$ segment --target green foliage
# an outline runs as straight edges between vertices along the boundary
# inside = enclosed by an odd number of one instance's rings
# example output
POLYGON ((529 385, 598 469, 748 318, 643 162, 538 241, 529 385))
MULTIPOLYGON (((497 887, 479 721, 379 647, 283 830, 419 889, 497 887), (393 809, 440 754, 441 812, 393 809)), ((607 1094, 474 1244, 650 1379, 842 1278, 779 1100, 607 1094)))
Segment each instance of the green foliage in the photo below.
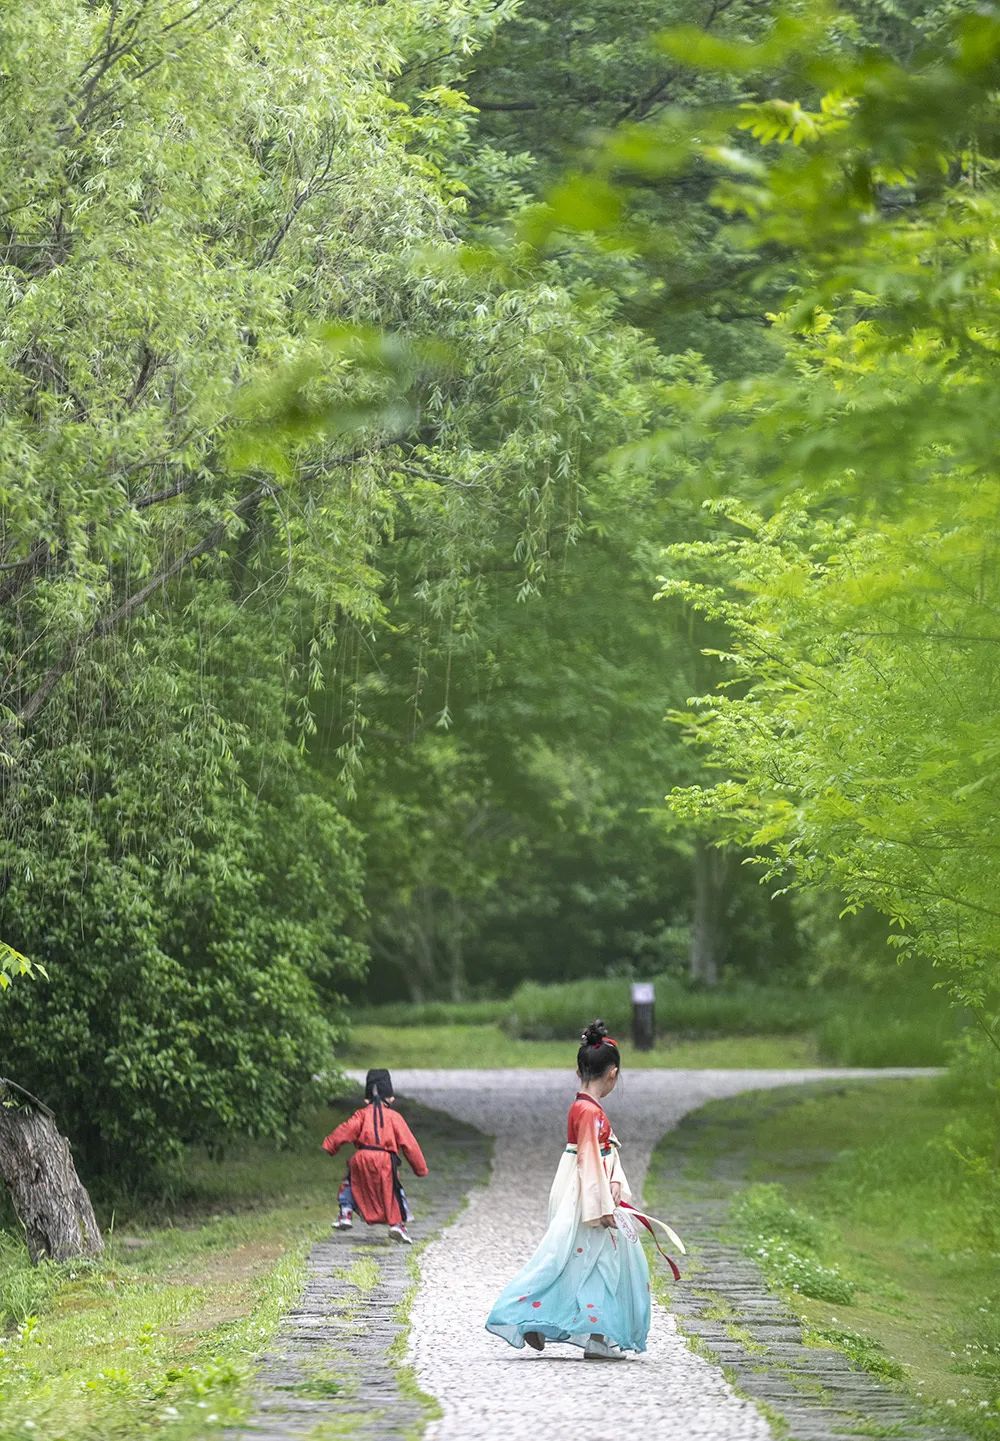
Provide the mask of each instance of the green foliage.
POLYGON ((970 1031, 951 1049, 949 1070, 939 1086, 942 1097, 954 1110, 953 1120, 947 1125, 940 1149, 940 1163, 954 1172, 956 1189, 966 1198, 969 1208, 976 1216, 979 1232, 987 1244, 1000 1245, 1000 1158, 997 1141, 1000 1131, 1000 1056, 988 1038, 978 1031, 970 1031))
POLYGON ((735 777, 708 791, 675 796, 674 803, 691 815, 704 808, 726 818, 732 831, 758 848, 768 880, 790 875, 797 884, 835 886, 849 911, 873 905, 896 925, 895 948, 925 956, 946 970, 954 998, 979 1010, 991 1007, 996 918, 992 901, 991 819, 996 799, 991 781, 988 706, 993 677, 989 644, 976 637, 992 601, 984 588, 984 529, 963 518, 957 500, 947 532, 927 530, 932 518, 922 509, 900 525, 885 520, 877 533, 783 509, 759 525, 741 508, 727 507, 728 515, 751 535, 672 555, 675 572, 663 589, 725 618, 732 636, 725 665, 747 681, 740 691, 700 701, 692 732, 735 777), (723 553, 725 575, 738 568, 745 601, 681 578, 691 558, 704 574, 723 553))
POLYGON ((776 1184, 759 1184, 741 1193, 733 1205, 733 1219, 740 1232, 742 1245, 758 1262, 769 1280, 791 1292, 837 1304, 850 1304, 856 1287, 835 1265, 824 1264, 817 1254, 823 1247, 822 1229, 814 1218, 790 1205, 782 1187, 776 1184))
MULTIPOLYGON (((757 36, 768 21, 768 9, 739 0, 721 6, 695 7, 686 0, 640 0, 625 7, 613 0, 580 0, 571 13, 557 0, 524 0, 479 59, 469 80, 469 95, 480 110, 479 131, 503 154, 521 186, 536 200, 546 196, 549 210, 537 206, 514 216, 523 237, 537 240, 557 218, 562 227, 557 246, 566 268, 616 293, 624 315, 653 335, 664 353, 697 351, 730 374, 757 368, 764 329, 741 292, 748 261, 744 252, 721 235, 720 217, 707 205, 711 176, 688 175, 676 184, 630 190, 629 197, 650 243, 641 250, 592 244, 586 232, 596 230, 604 236, 621 214, 623 197, 618 187, 585 166, 594 137, 618 128, 621 142, 639 126, 685 102, 701 107, 734 99, 744 83, 724 75, 697 74, 671 63, 652 41, 664 24, 688 22, 704 37, 757 36)), ((483 220, 494 226, 499 216, 488 210, 483 220)))
POLYGON ((774 1184, 759 1184, 741 1195, 733 1213, 738 1221, 760 1234, 807 1252, 815 1252, 820 1249, 823 1239, 822 1229, 814 1217, 791 1206, 782 1186, 774 1184))
POLYGON ((827 1062, 847 1066, 939 1066, 948 1062, 958 1029, 955 1014, 942 1005, 939 997, 917 997, 914 1005, 902 986, 886 994, 873 996, 858 992, 845 991, 839 1003, 817 1028, 816 1037, 820 1054, 827 1062))
MULTIPOLYGON (((814 1038, 819 1058, 833 1064, 863 1066, 945 1064, 961 1031, 955 1014, 944 1008, 927 982, 919 988, 903 975, 892 975, 882 985, 860 990, 856 984, 825 988, 751 983, 733 973, 715 988, 693 987, 671 973, 655 976, 657 1029, 675 1045, 679 1038, 808 1036, 814 1038)), ((553 984, 523 983, 508 997, 489 1001, 405 1003, 388 1003, 356 1009, 353 1018, 361 1026, 416 1028, 498 1026, 513 1040, 552 1040, 570 1046, 588 1017, 602 1016, 615 1033, 627 1038, 631 1030, 630 976, 625 974, 553 984)))
MULTIPOLYGON (((223 1145, 235 1131, 283 1136, 340 1034, 344 991, 359 984, 367 939, 393 978, 462 993, 469 944, 501 910, 505 865, 516 855, 527 919, 548 904, 531 871, 546 817, 509 826, 482 783, 499 775, 505 711, 481 746, 446 734, 460 702, 467 720, 484 665, 484 616, 515 623, 584 533, 583 500, 592 485, 620 510, 624 491, 592 458, 651 428, 663 365, 653 346, 619 321, 612 295, 581 296, 557 265, 512 274, 460 263, 473 170, 478 204, 519 205, 508 168, 475 141, 462 76, 515 6, 462 0, 286 6, 137 0, 119 7, 78 0, 53 13, 15 4, 1 39, 0 176, 7 315, 0 351, 3 645, 12 659, 2 690, 6 934, 52 978, 4 1007, 4 1062, 55 1107, 89 1162, 144 1174, 190 1139, 223 1145), (366 876, 358 827, 372 835, 366 876), (372 930, 361 934, 365 884, 372 930)), ((638 886, 648 913, 632 926, 637 952, 670 921, 651 887, 652 860, 638 886)), ((628 795, 611 798, 591 853, 649 797, 633 771, 628 795)), ((590 911, 612 910, 638 842, 619 845, 614 877, 590 911)), ((553 768, 594 778, 598 766, 569 744, 553 768)), ((543 743, 527 726, 517 762, 531 781, 543 743)), ((658 697, 642 713, 637 747, 660 730, 658 697)), ((530 648, 536 676, 547 666, 540 627, 530 648)), ((608 928, 599 914, 590 944, 604 945, 608 928)))
POLYGON ((0 987, 30 959, 50 980, 15 989, 3 1010, 5 1065, 52 1103, 92 1163, 144 1172, 191 1140, 223 1145, 235 1131, 283 1136, 341 1040, 348 996, 400 994, 424 1000, 515 992, 516 1034, 562 1035, 599 1010, 592 986, 557 995, 530 985, 575 975, 658 975, 671 1031, 819 1034, 837 1058, 939 1058, 947 1025, 927 1028, 921 998, 863 1025, 777 994, 820 938, 815 972, 875 970, 866 938, 833 959, 828 915, 786 894, 771 905, 746 857, 759 859, 769 890, 826 889, 860 917, 888 917, 903 952, 938 965, 954 997, 990 1025, 997 916, 992 896, 994 574, 995 16, 861 3, 849 15, 670 6, 464 0, 271 4, 148 0, 41 8, 20 0, 0 36, 0 248, 7 312, 0 352, 0 630, 11 663, 0 691, 5 869, 0 987), (678 984, 685 967, 708 984, 722 971, 762 983, 709 996, 678 984), (586 130, 593 145, 553 189, 554 174, 586 130), (499 227, 533 242, 490 252, 499 227), (647 604, 658 567, 668 608, 647 604))
MULTIPOLYGON (((778 22, 761 44, 708 42, 684 30, 663 43, 687 64, 730 75, 784 69, 786 82, 805 87, 816 101, 748 100, 743 106, 675 111, 610 139, 594 153, 593 179, 628 190, 633 175, 671 176, 709 164, 721 175, 711 197, 754 262, 758 287, 785 277, 786 308, 769 319, 784 348, 784 363, 738 384, 673 390, 669 428, 631 450, 630 464, 699 455, 711 536, 669 547, 660 594, 695 611, 720 637, 710 648, 722 689, 696 694, 683 724, 723 780, 676 790, 669 800, 677 815, 753 849, 772 885, 831 889, 850 912, 872 907, 892 921, 896 948, 933 961, 954 999, 994 1025, 998 937, 993 877, 995 635, 996 473, 992 417, 1000 401, 994 356, 998 132, 995 101, 1000 19, 989 9, 950 17, 903 63, 888 52, 841 43, 849 28, 822 12, 778 22)), ((615 235, 612 219, 603 222, 609 243, 643 246, 639 215, 615 235)))
POLYGON ((56 1263, 44 1258, 37 1264, 32 1264, 20 1239, 0 1230, 0 1334, 18 1328, 33 1329, 32 1317, 37 1324, 37 1314, 66 1281, 88 1271, 92 1263, 85 1261, 69 1263, 56 1263))
MULTIPOLYGON (((280 1323, 301 1294, 308 1251, 328 1231, 339 1177, 317 1141, 357 1102, 357 1095, 344 1095, 333 1106, 307 1113, 305 1126, 289 1145, 237 1141, 223 1160, 195 1147, 189 1154, 179 1197, 140 1205, 133 1196, 114 1189, 98 1201, 102 1223, 114 1218, 107 1251, 98 1262, 31 1265, 19 1236, 0 1233, 0 1300, 17 1324, 2 1326, 3 1385, 0 1389, 0 1435, 5 1439, 36 1434, 68 1441, 137 1441, 166 1433, 191 1441, 224 1434, 245 1424, 256 1380, 253 1358, 268 1350, 280 1323)), ((422 1183, 457 1207, 464 1187, 489 1170, 489 1144, 482 1136, 441 1113, 405 1104, 405 1113, 435 1159, 433 1175, 422 1183)), ((345 1303, 370 1291, 376 1266, 366 1257, 345 1272, 345 1303)), ((305 1382, 314 1394, 338 1395, 319 1373, 305 1382)))
MULTIPOLYGON (((571 1044, 589 1018, 600 1015, 614 1031, 627 1036, 631 1025, 630 977, 624 973, 597 979, 582 979, 556 984, 522 983, 510 997, 501 1000, 459 1003, 390 1003, 358 1011, 358 1019, 387 1025, 416 1026, 498 1022, 510 1036, 528 1039, 559 1039, 571 1044)), ((822 1020, 840 1001, 820 992, 768 986, 736 981, 711 990, 691 988, 670 973, 654 977, 658 1028, 673 1034, 782 1034, 807 1030, 822 1020)))
POLYGON ((805 1339, 808 1344, 834 1347, 847 1355, 856 1366, 884 1380, 902 1380, 905 1375, 904 1368, 886 1354, 884 1347, 871 1337, 856 1330, 839 1326, 816 1326, 806 1330, 805 1339))
MULTIPOLYGON (((381 1065, 424 1068, 430 1066, 448 1069, 558 1069, 569 1079, 573 1075, 578 1045, 572 1036, 555 1041, 524 1040, 511 1037, 497 1025, 453 1023, 446 1026, 391 1026, 363 1021, 353 1026, 342 1055, 345 1062, 358 1069, 381 1065)), ((662 1036, 653 1050, 639 1053, 626 1043, 626 1065, 628 1069, 656 1068, 681 1069, 786 1069, 817 1065, 816 1047, 807 1036, 753 1034, 680 1037, 662 1036)))
POLYGON ((283 687, 257 653, 253 628, 223 593, 205 586, 196 601, 202 624, 221 633, 215 650, 198 646, 195 634, 138 625, 132 634, 144 651, 142 667, 80 676, 72 701, 58 697, 50 714, 49 745, 20 770, 20 821, 7 899, 24 949, 49 958, 49 980, 9 994, 4 1011, 6 1062, 17 1077, 52 1104, 90 1165, 154 1168, 177 1156, 180 1142, 226 1138, 235 1133, 285 1135, 310 1076, 326 1067, 343 1009, 337 986, 358 975, 365 955, 357 940, 361 867, 358 836, 314 778, 283 724, 283 687), (182 722, 153 732, 130 718, 163 709, 182 722), (239 676, 240 722, 234 721, 230 690, 239 676))
POLYGON ((956 1370, 982 1378, 1000 1385, 1000 1297, 987 1295, 978 1309, 978 1317, 964 1346, 956 1370))
MULTIPOLYGON (((809 1030, 830 1008, 830 1000, 821 993, 737 982, 708 990, 689 988, 672 975, 655 977, 657 1028, 672 1035, 723 1034, 790 1034, 809 1030)), ((505 1026, 513 1033, 531 1038, 574 1037, 591 1016, 602 1016, 613 1030, 627 1035, 631 1027, 630 981, 625 975, 597 981, 581 981, 543 987, 529 982, 520 986, 506 1006, 505 1026)))
MULTIPOLYGON (((653 776, 665 770, 680 779, 698 774, 698 764, 662 716, 700 681, 686 626, 664 627, 649 605, 655 551, 648 536, 685 526, 686 511, 667 492, 684 467, 639 476, 609 469, 584 454, 574 542, 546 574, 541 594, 522 604, 515 564, 498 556, 494 573, 446 594, 448 625, 435 630, 424 587, 393 602, 394 631, 373 654, 359 654, 357 692, 378 718, 364 732, 367 783, 351 815, 378 843, 368 849, 373 992, 408 989, 414 1000, 509 992, 520 980, 628 969, 641 976, 688 968, 692 936, 691 893, 698 855, 687 834, 654 806, 653 776)), ((592 352, 589 376, 598 389, 581 424, 593 450, 654 424, 663 380, 690 381, 704 372, 691 358, 664 361, 630 332, 613 332, 613 349, 592 352)), ((769 908, 748 869, 718 867, 710 902, 721 923, 716 962, 762 978, 797 961, 797 937, 787 908, 769 908)), ((595 318, 607 328, 614 314, 602 305, 595 318)), ((314 754, 325 758, 329 742, 318 738, 314 754)), ((320 737, 337 729, 322 716, 320 737)))
MULTIPOLYGON (((819 266, 834 239, 847 256, 873 217, 866 211, 831 238, 824 218, 828 190, 854 203, 837 167, 854 163, 843 125, 854 112, 845 92, 865 86, 888 113, 866 123, 888 151, 914 115, 899 100, 922 45, 947 27, 949 6, 855 6, 849 14, 775 15, 773 8, 729 5, 696 15, 684 4, 629 9, 592 0, 570 16, 547 0, 527 0, 476 62, 468 85, 484 134, 502 149, 524 185, 547 199, 516 214, 517 236, 558 259, 562 272, 582 276, 588 297, 599 287, 615 294, 620 313, 645 325, 665 353, 697 345, 723 374, 753 377, 717 392, 693 355, 661 368, 654 436, 634 440, 620 452, 634 468, 590 487, 582 513, 605 544, 595 567, 575 556, 572 567, 594 584, 595 571, 631 562, 650 569, 650 536, 728 541, 728 522, 691 506, 713 490, 755 495, 796 488, 811 465, 819 397, 815 367, 800 378, 801 416, 787 406, 779 426, 761 424, 763 461, 783 470, 779 479, 755 475, 748 425, 784 383, 779 363, 786 330, 799 325, 799 295, 821 283, 799 264, 819 266), (811 210, 801 238, 764 229, 782 204, 811 210), (787 139, 787 175, 765 159, 787 139), (651 45, 649 32, 671 22, 687 26, 651 45), (803 100, 786 103, 777 88, 786 83, 803 87, 803 100), (808 145, 811 167, 803 196, 799 172, 808 145), (631 521, 644 545, 626 551, 631 521), (766 177, 773 177, 775 197, 761 197, 766 177), (884 47, 876 65, 869 41, 884 47), (645 489, 634 471, 644 465, 645 489)), ((605 968, 612 952, 646 975, 678 960, 680 949, 722 951, 721 961, 761 975, 780 962, 794 968, 814 937, 801 934, 787 899, 771 911, 739 865, 705 858, 705 843, 691 842, 692 821, 715 839, 746 841, 722 810, 685 811, 659 844, 649 892, 642 882, 652 831, 639 846, 640 820, 619 851, 615 832, 583 831, 601 842, 593 875, 578 821, 571 834, 577 886, 562 890, 560 852, 551 842, 562 816, 543 813, 542 848, 518 812, 510 818, 502 914, 510 918, 512 939, 466 923, 465 936, 487 975, 554 974, 551 956, 587 972, 605 968), (518 885, 518 858, 546 880, 541 897, 518 885), (692 878, 696 915, 714 917, 727 942, 690 926, 692 878), (630 937, 613 921, 616 902, 643 922, 630 937), (712 869, 724 875, 708 897, 697 895, 712 869), (675 878, 684 884, 683 903, 670 894, 675 878)), ((597 595, 629 645, 615 647, 619 673, 624 649, 639 663, 617 682, 618 698, 631 700, 633 716, 604 705, 602 658, 591 642, 602 633, 585 610, 559 635, 560 696, 544 671, 546 707, 558 718, 564 694, 577 756, 547 739, 546 771, 580 776, 581 722, 592 696, 574 684, 577 652, 611 734, 647 746, 611 791, 624 794, 655 765, 674 785, 700 781, 697 764, 661 742, 658 759, 633 715, 657 685, 672 710, 669 694, 702 695, 720 671, 697 650, 731 649, 724 615, 687 613, 688 629, 657 654, 643 643, 642 622, 596 579, 597 595)), ((876 426, 854 400, 837 410, 838 425, 857 409, 865 454, 884 446, 888 466, 898 464, 896 396, 891 417, 882 406, 876 426)), ((526 691, 537 674, 537 659, 522 646, 516 682, 526 691)), ((499 215, 474 193, 472 219, 493 228, 499 215)), ((953 115, 954 76, 935 90, 935 103, 953 115)), ((533 721, 529 695, 502 734, 533 721)), ((549 589, 544 608, 548 634, 560 600, 549 589)), ((896 177, 887 160, 875 179, 885 189, 896 177)), ((871 270, 883 262, 881 233, 871 246, 871 270)), ((396 932, 391 948, 415 954, 396 932)), ((502 624, 503 651, 510 653, 509 625, 502 624)), ((443 893, 435 915, 450 911, 443 893)), ((882 294, 871 275, 864 288, 882 294)), ((742 567, 726 556, 731 576, 742 567)))
POLYGON ((21 953, 4 941, 0 941, 0 991, 6 991, 10 986, 13 978, 17 976, 33 976, 37 974, 45 977, 47 974, 42 966, 32 963, 31 959, 21 953))

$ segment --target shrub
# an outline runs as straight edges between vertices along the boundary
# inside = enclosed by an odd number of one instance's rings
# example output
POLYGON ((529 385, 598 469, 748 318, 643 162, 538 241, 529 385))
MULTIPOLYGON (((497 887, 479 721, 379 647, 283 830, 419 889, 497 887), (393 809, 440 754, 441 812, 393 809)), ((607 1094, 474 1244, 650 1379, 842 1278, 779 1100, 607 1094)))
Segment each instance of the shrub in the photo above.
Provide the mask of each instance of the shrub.
POLYGON ((788 1200, 784 1188, 776 1184, 760 1184, 754 1186, 740 1196, 734 1204, 734 1217, 756 1233, 813 1252, 820 1250, 823 1237, 823 1228, 815 1218, 791 1205, 788 1200))
MULTIPOLYGON (((673 975, 655 977, 657 1030, 665 1034, 792 1034, 811 1030, 828 1009, 831 1000, 821 992, 737 982, 709 990, 692 987, 673 975)), ((512 995, 504 1024, 511 1034, 527 1039, 556 1039, 571 1035, 594 1016, 602 1016, 612 1029, 627 1037, 631 1026, 630 981, 620 977, 606 977, 552 985, 522 984, 512 995)))
POLYGON ((856 1331, 833 1326, 810 1328, 806 1335, 807 1344, 830 1345, 842 1351, 859 1367, 884 1380, 901 1380, 905 1374, 904 1367, 890 1358, 880 1343, 873 1338, 856 1331))
POLYGON ((824 1229, 818 1221, 807 1213, 791 1206, 781 1185, 756 1185, 736 1198, 732 1215, 743 1230, 742 1245, 746 1251, 757 1259, 768 1278, 780 1286, 802 1295, 839 1304, 850 1304, 854 1294, 855 1284, 840 1273, 837 1267, 824 1264, 817 1255, 825 1238, 824 1229))
POLYGON ((243 718, 234 720, 229 678, 211 668, 193 640, 148 626, 142 632, 148 661, 141 677, 87 670, 53 708, 51 746, 24 760, 20 797, 26 820, 9 852, 8 934, 25 953, 44 962, 49 976, 5 994, 0 1023, 5 1071, 51 1105, 80 1159, 84 1180, 108 1171, 147 1186, 160 1183, 164 1162, 177 1161, 186 1143, 228 1144, 236 1133, 284 1138, 311 1090, 311 1076, 328 1066, 344 1008, 337 987, 363 969, 364 951, 355 938, 362 907, 360 837, 284 729, 282 679, 255 653, 253 628, 234 604, 205 585, 199 599, 208 625, 228 619, 227 656, 238 675, 243 718), (131 734, 136 691, 184 724, 131 734))
POLYGON ((871 1067, 892 1066, 940 1066, 947 1062, 949 1050, 961 1021, 955 1012, 940 999, 935 1008, 904 1015, 892 1014, 895 1001, 893 997, 874 998, 874 1005, 867 1011, 860 997, 846 997, 838 1010, 823 1020, 817 1033, 820 1055, 825 1060, 839 1065, 871 1067))

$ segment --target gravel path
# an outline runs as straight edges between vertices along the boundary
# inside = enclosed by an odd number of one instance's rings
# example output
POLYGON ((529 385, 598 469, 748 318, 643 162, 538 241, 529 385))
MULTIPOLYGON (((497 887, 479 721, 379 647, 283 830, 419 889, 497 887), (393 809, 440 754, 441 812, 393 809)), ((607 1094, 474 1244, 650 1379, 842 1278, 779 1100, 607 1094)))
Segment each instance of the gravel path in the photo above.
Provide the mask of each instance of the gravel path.
MULTIPOLYGON (((663 1441, 770 1441, 772 1430, 754 1406, 731 1389, 718 1367, 689 1350, 668 1313, 655 1305, 648 1353, 613 1365, 585 1361, 575 1348, 554 1346, 541 1353, 514 1350, 484 1331, 484 1320, 498 1291, 530 1255, 544 1228, 548 1189, 562 1146, 566 1111, 577 1087, 569 1071, 393 1071, 397 1092, 448 1112, 497 1138, 490 1182, 421 1258, 421 1283, 413 1309, 410 1358, 422 1387, 440 1402, 444 1416, 429 1428, 426 1441, 507 1441, 510 1436, 543 1436, 546 1441, 579 1441, 603 1414, 629 1432, 663 1441)), ((653 1147, 685 1114, 711 1100, 746 1091, 827 1078, 926 1074, 907 1070, 670 1071, 628 1071, 606 1106, 623 1145, 622 1159, 634 1193, 640 1193, 653 1147)))

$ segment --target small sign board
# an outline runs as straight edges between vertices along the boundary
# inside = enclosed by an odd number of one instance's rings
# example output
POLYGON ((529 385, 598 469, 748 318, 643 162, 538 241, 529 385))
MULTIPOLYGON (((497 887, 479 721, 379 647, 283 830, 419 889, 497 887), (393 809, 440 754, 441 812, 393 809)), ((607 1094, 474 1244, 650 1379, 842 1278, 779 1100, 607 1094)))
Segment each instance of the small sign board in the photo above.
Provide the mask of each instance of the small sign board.
POLYGON ((652 1004, 654 1001, 654 986, 652 982, 637 982, 632 984, 631 989, 631 998, 633 1004, 652 1004))

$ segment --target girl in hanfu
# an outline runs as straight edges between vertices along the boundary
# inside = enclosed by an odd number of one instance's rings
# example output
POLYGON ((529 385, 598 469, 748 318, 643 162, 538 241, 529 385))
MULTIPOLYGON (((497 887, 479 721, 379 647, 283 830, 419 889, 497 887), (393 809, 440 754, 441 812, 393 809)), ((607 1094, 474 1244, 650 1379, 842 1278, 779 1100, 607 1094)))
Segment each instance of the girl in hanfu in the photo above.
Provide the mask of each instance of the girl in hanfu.
MULTIPOLYGON (((615 1087, 620 1071, 619 1048, 599 1019, 584 1031, 576 1063, 581 1086, 567 1116, 567 1142, 550 1191, 547 1230, 531 1260, 500 1294, 486 1322, 486 1328, 520 1350, 526 1344, 542 1352, 547 1340, 581 1346, 587 1359, 621 1359, 625 1352, 644 1352, 650 1323, 650 1290, 648 1264, 632 1218, 638 1219, 619 1156, 619 1143, 601 1103, 615 1087)), ((664 1226, 678 1246, 680 1240, 664 1226)))
POLYGON ((323 1149, 333 1156, 345 1143, 353 1142, 355 1150, 349 1161, 347 1176, 338 1193, 339 1211, 336 1229, 349 1229, 353 1223, 353 1211, 357 1210, 368 1224, 388 1224, 390 1236, 397 1241, 413 1244, 405 1226, 410 1214, 405 1194, 399 1179, 400 1155, 404 1156, 417 1177, 427 1176, 428 1168, 420 1147, 405 1120, 391 1108, 395 1100, 390 1073, 386 1070, 368 1070, 365 1087, 365 1104, 322 1141, 323 1149))

